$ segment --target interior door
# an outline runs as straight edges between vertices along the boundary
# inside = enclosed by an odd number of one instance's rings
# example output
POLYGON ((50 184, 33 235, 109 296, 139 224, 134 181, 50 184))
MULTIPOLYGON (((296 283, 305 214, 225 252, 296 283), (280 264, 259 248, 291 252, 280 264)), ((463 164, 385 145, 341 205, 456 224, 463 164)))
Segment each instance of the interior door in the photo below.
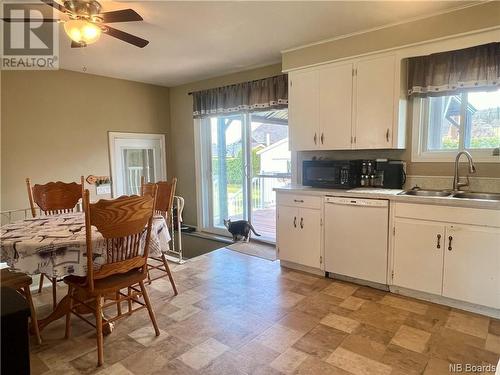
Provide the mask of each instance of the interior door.
POLYGON ((356 140, 355 145, 356 149, 389 148, 392 144, 392 133, 394 110, 394 105, 395 55, 379 57, 363 60, 357 63, 355 103, 355 132, 356 140))
POLYGON ((139 194, 140 190, 141 177, 144 176, 147 182, 152 182, 166 179, 165 151, 165 144, 164 135, 158 134, 118 133, 110 132, 109 135, 111 162, 113 193, 114 198, 115 196, 139 194))
POLYGON ((320 103, 319 113, 320 123, 320 148, 331 150, 340 149, 352 149, 352 105, 353 63, 348 64, 336 65, 321 69, 319 72, 319 86, 320 93, 319 97, 320 103))
POLYGON ((441 295, 442 287, 443 251, 445 246, 444 229, 443 225, 430 222, 400 219, 396 219, 395 224, 394 261, 394 273, 393 284, 399 286, 415 290, 441 295))
POLYGON ((319 127, 319 74, 317 70, 310 70, 312 71, 296 72, 290 74, 289 101, 289 113, 290 141, 291 149, 295 151, 304 150, 314 150, 318 148, 320 140, 319 127))
POLYGON ((446 228, 446 240, 444 262, 443 289, 443 296, 496 308, 500 308, 500 230, 495 228, 489 228, 474 226, 451 225, 446 228))

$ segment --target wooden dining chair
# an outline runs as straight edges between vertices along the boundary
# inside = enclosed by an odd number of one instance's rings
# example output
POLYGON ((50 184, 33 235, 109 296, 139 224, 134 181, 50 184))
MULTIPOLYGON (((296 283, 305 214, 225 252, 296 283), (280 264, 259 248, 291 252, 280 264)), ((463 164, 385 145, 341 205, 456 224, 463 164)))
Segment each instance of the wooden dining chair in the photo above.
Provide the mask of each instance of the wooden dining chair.
MULTIPOLYGON (((155 213, 163 216, 166 221, 167 225, 171 231, 172 236, 174 235, 173 230, 173 204, 175 193, 177 178, 174 177, 171 182, 165 181, 154 183, 145 183, 144 176, 141 176, 141 195, 146 196, 151 196, 155 186, 157 187, 156 201, 155 206, 155 213)), ((178 295, 178 293, 174 279, 164 252, 163 251, 161 257, 149 257, 156 263, 148 262, 148 280, 150 285, 152 281, 168 276, 174 292, 174 295, 178 295), (151 278, 151 270, 157 270, 162 273, 158 276, 151 278)))
POLYGON ((12 269, 3 268, 0 272, 0 284, 17 290, 21 294, 25 297, 28 303, 31 317, 30 317, 32 328, 35 334, 38 344, 41 344, 42 340, 41 339, 36 312, 30 290, 30 286, 32 283, 32 278, 27 274, 11 270, 12 269))
MULTIPOLYGON (((75 182, 65 183, 60 181, 54 182, 49 182, 45 184, 36 184, 32 186, 30 178, 26 179, 29 200, 31 211, 33 217, 37 217, 37 205, 45 215, 54 215, 73 212, 76 210, 79 201, 82 199, 84 187, 84 178, 82 175, 80 184, 75 182)), ((43 273, 40 276, 38 292, 41 293, 43 287, 44 277, 48 278, 52 284, 53 309, 57 302, 57 279, 43 273)))
POLYGON ((157 337, 160 333, 144 282, 147 277, 147 263, 156 192, 154 187, 152 196, 123 196, 114 200, 101 200, 94 204, 89 204, 89 192, 85 189, 84 196, 84 203, 86 235, 87 276, 81 277, 72 275, 64 277, 64 282, 68 284, 69 310, 66 316, 66 338, 70 336, 71 325, 70 320, 73 313, 97 329, 98 366, 103 365, 103 319, 108 323, 112 322, 147 307, 157 337), (91 226, 96 228, 104 238, 105 248, 104 261, 99 270, 94 269, 94 246, 91 226), (104 309, 115 304, 118 306, 116 316, 109 319, 104 319, 102 314, 104 309), (94 313, 95 319, 95 324, 88 320, 80 314, 81 308, 86 308, 94 313), (120 305, 123 301, 127 301, 129 308, 127 313, 122 314, 120 305), (103 299, 109 296, 115 297, 112 302, 104 304, 103 299), (138 308, 132 309, 132 302, 139 304, 138 308), (121 289, 127 289, 127 294, 122 293, 121 289), (141 294, 145 302, 138 299, 141 294))

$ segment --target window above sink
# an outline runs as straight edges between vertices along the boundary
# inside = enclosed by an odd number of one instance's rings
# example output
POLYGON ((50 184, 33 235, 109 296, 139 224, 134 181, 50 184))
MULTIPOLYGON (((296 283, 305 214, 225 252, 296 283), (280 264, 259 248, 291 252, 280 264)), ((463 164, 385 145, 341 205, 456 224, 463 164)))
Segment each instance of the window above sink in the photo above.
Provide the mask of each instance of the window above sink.
POLYGON ((500 89, 495 90, 471 91, 450 95, 419 97, 413 98, 413 134, 412 161, 425 161, 434 162, 453 161, 458 151, 467 150, 472 154, 475 161, 484 162, 500 162, 499 150, 500 144, 500 89))

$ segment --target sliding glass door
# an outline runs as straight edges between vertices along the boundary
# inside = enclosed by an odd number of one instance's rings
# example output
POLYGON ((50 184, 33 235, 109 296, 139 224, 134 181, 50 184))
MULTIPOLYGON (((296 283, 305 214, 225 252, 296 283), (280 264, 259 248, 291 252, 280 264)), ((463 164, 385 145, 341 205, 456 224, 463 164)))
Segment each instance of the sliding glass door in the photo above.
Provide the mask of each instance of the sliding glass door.
POLYGON ((211 189, 210 199, 211 213, 211 221, 214 228, 224 228, 224 219, 240 220, 248 217, 248 210, 245 198, 246 194, 245 165, 245 145, 243 141, 244 135, 243 116, 231 116, 229 117, 219 117, 210 119, 210 140, 211 138, 210 151, 211 189))
POLYGON ((212 117, 201 122, 201 173, 204 177, 202 185, 202 201, 203 230, 224 235, 229 234, 224 226, 224 219, 239 220, 249 220, 264 240, 275 241, 276 201, 274 187, 284 186, 290 182, 290 153, 288 147, 288 118, 287 109, 275 111, 257 112, 251 114, 241 115, 212 117))

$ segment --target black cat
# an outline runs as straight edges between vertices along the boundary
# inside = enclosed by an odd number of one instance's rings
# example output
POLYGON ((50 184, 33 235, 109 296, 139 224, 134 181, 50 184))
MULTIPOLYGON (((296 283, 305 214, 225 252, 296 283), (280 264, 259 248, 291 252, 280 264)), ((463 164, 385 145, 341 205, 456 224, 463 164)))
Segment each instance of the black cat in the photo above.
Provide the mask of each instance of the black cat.
POLYGON ((233 222, 229 219, 228 220, 224 220, 224 224, 228 230, 232 235, 234 242, 238 241, 238 238, 241 237, 248 243, 250 239, 250 231, 252 231, 256 236, 260 236, 249 222, 245 220, 240 220, 233 222))

